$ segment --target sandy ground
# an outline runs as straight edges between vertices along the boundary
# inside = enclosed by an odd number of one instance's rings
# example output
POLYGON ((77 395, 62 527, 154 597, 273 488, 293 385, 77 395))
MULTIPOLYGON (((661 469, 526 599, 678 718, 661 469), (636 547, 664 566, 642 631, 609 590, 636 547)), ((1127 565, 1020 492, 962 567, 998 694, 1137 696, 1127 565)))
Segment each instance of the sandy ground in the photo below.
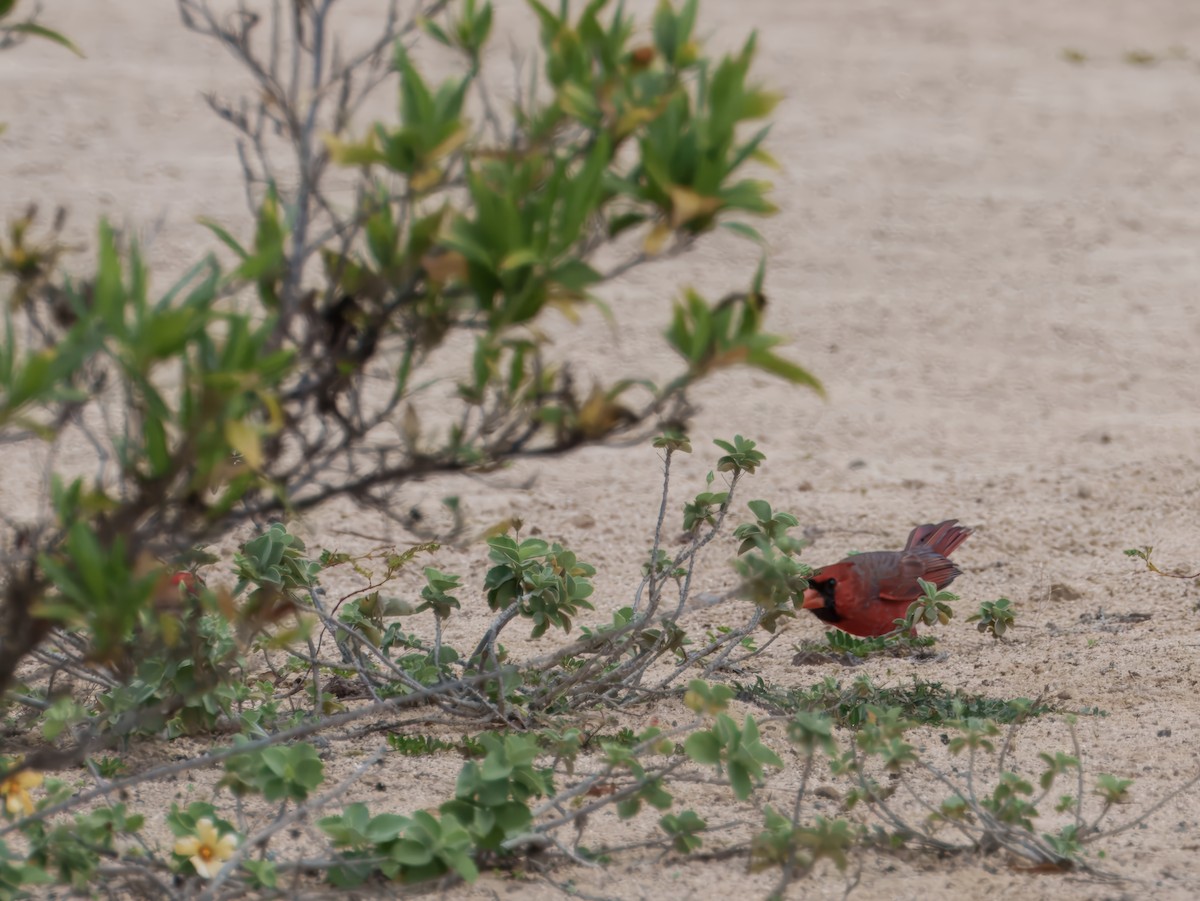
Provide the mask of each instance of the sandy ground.
MULTIPOLYGON (((1163 565, 1200 562, 1200 481, 1192 458, 1200 438, 1200 303, 1200 138, 1200 8, 1184 0, 977 3, 781 0, 708 1, 701 26, 715 46, 734 47, 751 26, 761 29, 760 77, 787 90, 772 138, 781 214, 762 224, 771 246, 769 324, 828 386, 828 402, 748 372, 721 375, 698 391, 697 460, 682 467, 676 502, 700 487, 709 439, 741 433, 758 439, 769 460, 749 491, 799 516, 818 564, 855 549, 898 547, 913 524, 955 516, 978 530, 960 551, 962 607, 1004 595, 1017 603, 1019 627, 1000 645, 958 619, 942 634, 937 661, 879 660, 864 667, 879 684, 902 684, 914 675, 998 697, 1030 696, 1045 689, 1068 709, 1102 709, 1079 724, 1087 767, 1138 779, 1125 818, 1178 786, 1197 769, 1197 592, 1190 582, 1153 579, 1122 555, 1123 548, 1152 544, 1163 565), (1130 50, 1154 54, 1150 65, 1130 62, 1130 50), (1113 619, 1129 612, 1151 615, 1139 624, 1113 619)), ((162 285, 213 243, 193 217, 215 216, 242 234, 249 230, 230 133, 203 106, 202 90, 236 91, 243 83, 221 51, 180 29, 171 3, 50 4, 49 15, 88 52, 86 62, 38 45, 0 56, 1 215, 12 216, 30 199, 70 206, 75 237, 87 239, 99 214, 155 233, 150 252, 162 285)), ((626 602, 654 520, 660 461, 649 447, 596 450, 492 479, 414 484, 404 501, 432 513, 443 494, 454 492, 481 526, 513 512, 598 565, 598 619, 626 602)), ((1200 892, 1200 790, 1177 798, 1145 825, 1108 840, 1103 866, 1124 882, 1019 873, 1002 861, 860 854, 854 899, 960 899, 964 897, 1189 898, 1200 892)), ((685 258, 643 268, 607 292, 619 318, 638 330, 618 342, 596 321, 561 342, 596 372, 667 371, 672 363, 657 336, 679 284, 692 281, 713 296, 744 285, 756 251, 720 237, 685 258)), ((604 870, 560 869, 553 877, 595 897, 669 899, 765 896, 774 877, 746 875, 744 859, 687 864, 629 853, 604 870)), ((389 756, 379 778, 387 797, 365 785, 359 795, 379 808, 406 811, 444 798, 460 761, 450 756, 416 760, 389 756)), ((332 507, 297 525, 317 543, 353 549, 366 546, 346 529, 405 543, 412 537, 378 517, 332 507)), ((817 620, 801 618, 757 665, 766 680, 808 686, 827 672, 791 666, 792 644, 821 634, 817 620)), ((561 897, 544 882, 494 876, 447 894, 454 898, 561 897)), ((625 826, 609 812, 592 819, 588 844, 622 843, 652 830, 650 819, 625 826)), ((685 799, 717 822, 758 816, 700 785, 685 799)), ((477 586, 487 564, 479 546, 444 553, 437 563, 477 586)), ((1047 719, 1021 739, 1027 752, 1070 750, 1065 728, 1047 719)), ((530 18, 519 3, 498 2, 501 40, 527 43, 530 18)), ((792 895, 840 898, 847 882, 823 866, 792 895)), ((708 556, 700 591, 729 585, 726 545, 708 556)), ((691 614, 687 625, 738 623, 746 611, 733 605, 691 614)), ((0 488, 5 503, 21 503, 37 476, 17 471, 0 488)), ((141 789, 148 806, 196 795, 176 784, 141 789)), ((448 640, 466 643, 486 618, 468 611, 454 623, 448 640)), ((373 3, 347 0, 351 28, 369 33, 373 3)), ((776 776, 765 800, 785 804, 795 772, 776 776)))

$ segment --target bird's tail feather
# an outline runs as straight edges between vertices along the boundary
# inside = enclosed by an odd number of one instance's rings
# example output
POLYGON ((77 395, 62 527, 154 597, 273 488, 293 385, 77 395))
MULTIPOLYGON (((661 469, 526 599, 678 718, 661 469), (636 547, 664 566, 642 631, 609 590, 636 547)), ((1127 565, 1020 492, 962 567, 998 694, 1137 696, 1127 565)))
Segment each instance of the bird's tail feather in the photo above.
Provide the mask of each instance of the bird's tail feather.
POLYGON ((924 545, 943 557, 947 557, 956 549, 972 534, 972 530, 958 524, 958 520, 949 520, 936 524, 925 524, 914 528, 909 537, 905 549, 909 550, 924 545))

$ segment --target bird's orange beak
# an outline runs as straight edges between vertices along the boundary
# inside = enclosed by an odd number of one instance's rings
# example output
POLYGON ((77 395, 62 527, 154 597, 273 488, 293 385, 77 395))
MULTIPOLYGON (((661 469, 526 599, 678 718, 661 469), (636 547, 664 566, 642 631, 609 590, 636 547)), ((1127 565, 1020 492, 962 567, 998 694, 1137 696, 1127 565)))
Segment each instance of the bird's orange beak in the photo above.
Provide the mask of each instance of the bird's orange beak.
POLYGON ((809 588, 805 590, 802 606, 803 609, 822 609, 825 605, 825 601, 822 595, 815 589, 809 588))

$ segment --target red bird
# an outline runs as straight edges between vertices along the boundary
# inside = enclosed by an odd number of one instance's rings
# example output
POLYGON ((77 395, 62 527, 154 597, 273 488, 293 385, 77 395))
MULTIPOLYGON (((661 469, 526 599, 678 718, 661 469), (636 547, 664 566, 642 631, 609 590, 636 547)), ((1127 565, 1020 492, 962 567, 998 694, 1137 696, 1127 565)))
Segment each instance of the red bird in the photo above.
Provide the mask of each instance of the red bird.
POLYGON ((882 635, 895 629, 895 620, 904 616, 909 606, 922 594, 918 579, 933 583, 939 590, 949 585, 962 571, 947 557, 971 535, 971 530, 959 525, 957 520, 917 526, 911 533, 903 551, 878 551, 857 554, 815 571, 804 594, 803 607, 811 611, 820 619, 852 634, 868 637, 882 635))

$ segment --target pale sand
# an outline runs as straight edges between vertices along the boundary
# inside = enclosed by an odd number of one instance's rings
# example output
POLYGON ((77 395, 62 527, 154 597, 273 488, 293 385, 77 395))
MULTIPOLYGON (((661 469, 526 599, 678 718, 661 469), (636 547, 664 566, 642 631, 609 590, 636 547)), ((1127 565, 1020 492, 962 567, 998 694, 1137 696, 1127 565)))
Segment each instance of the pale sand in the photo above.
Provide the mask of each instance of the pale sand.
MULTIPOLYGON (((1194 122, 1200 120, 1200 73, 1194 60, 1200 13, 1193 2, 828 3, 708 0, 701 27, 717 46, 734 47, 752 25, 760 29, 759 77, 787 91, 772 137, 781 214, 760 224, 771 245, 769 327, 790 337, 788 352, 826 382, 828 402, 749 371, 723 374, 697 391, 696 459, 682 466, 674 510, 714 460, 709 439, 741 433, 759 440, 769 462, 746 491, 794 513, 817 538, 808 556, 825 563, 853 548, 897 547, 913 524, 955 516, 978 529, 958 553, 963 615, 941 634, 942 660, 875 660, 860 670, 828 670, 842 679, 866 670, 878 683, 901 684, 914 675, 998 697, 1030 696, 1045 688, 1066 707, 1106 710, 1079 723, 1088 768, 1137 779, 1127 816, 1181 784, 1197 768, 1197 590, 1189 583, 1146 576, 1121 550, 1149 543, 1166 566, 1200 562, 1200 482, 1191 459, 1200 438, 1200 305, 1200 159, 1194 122), (1000 645, 961 620, 978 602, 1004 595, 1016 602, 1020 626, 1000 645), (1149 622, 1113 626, 1084 616, 1149 612, 1149 622), (1130 65, 1125 53, 1143 48, 1161 58, 1155 65, 1130 65), (1064 59, 1065 47, 1086 54, 1081 65, 1064 59)), ((193 220, 207 214, 249 234, 231 133, 206 110, 200 92, 243 84, 221 50, 182 31, 171 3, 49 4, 47 22, 64 28, 89 55, 85 62, 38 43, 0 56, 0 121, 6 121, 0 213, 7 219, 32 199, 70 206, 73 238, 90 239, 99 214, 142 228, 162 218, 150 252, 162 286, 215 242, 193 220)), ((656 512, 659 460, 644 447, 590 451, 486 480, 418 482, 404 500, 432 514, 444 493, 458 493, 476 525, 514 513, 598 565, 597 620, 627 602, 656 512)), ((1024 897, 1190 898, 1200 891, 1200 790, 1178 798, 1144 826, 1107 841, 1105 867, 1130 881, 1109 887, 1074 876, 1022 875, 999 859, 862 853, 857 899, 1024 897)), ((561 342, 596 373, 668 372, 674 364, 657 336, 679 284, 691 281, 713 297, 745 285, 757 252, 745 242, 718 236, 687 257, 646 267, 604 293, 635 335, 616 342, 596 317, 561 342)), ((744 859, 702 863, 627 854, 605 869, 561 868, 553 876, 596 896, 635 899, 763 897, 775 875, 747 876, 744 859)), ((446 798, 461 760, 451 755, 418 761, 391 755, 377 774, 386 794, 364 785, 354 793, 379 810, 407 811, 446 798)), ((413 538, 381 518, 334 505, 297 526, 316 543, 358 550, 370 543, 337 532, 348 528, 403 544, 413 538)), ((821 634, 821 623, 805 616, 756 665, 764 678, 789 686, 815 683, 826 670, 791 667, 791 644, 821 634)), ((680 799, 715 821, 758 822, 759 814, 710 786, 683 786, 680 799)), ((562 897, 542 882, 493 876, 447 893, 454 898, 562 897)), ((592 817, 584 843, 594 847, 654 833, 651 816, 622 825, 611 811, 592 817)), ((478 546, 442 552, 435 563, 478 587, 487 562, 478 546)), ((1071 749, 1063 726, 1043 719, 1022 734, 1022 753, 1071 749)), ((464 591, 465 612, 453 622, 447 640, 466 646, 487 620, 481 597, 464 591)), ((521 3, 499 2, 500 44, 528 42, 532 20, 521 3)), ((840 898, 845 882, 825 864, 790 895, 840 898)), ((730 584, 728 543, 708 555, 698 590, 712 592, 730 584)), ((155 817, 171 800, 197 796, 173 783, 142 788, 134 798, 155 817)), ((25 502, 37 474, 9 472, 0 489, 6 504, 25 502)), ((742 605, 690 613, 687 626, 740 622, 742 605)), ((760 800, 786 806, 795 767, 773 778, 760 800)), ((369 34, 375 3, 349 2, 356 31, 369 34)), ((347 771, 361 758, 345 755, 331 762, 331 773, 347 771)), ((669 722, 686 712, 670 704, 656 712, 669 722)), ((146 751, 164 757, 202 744, 146 751)), ((920 735, 941 754, 936 729, 920 735)))

